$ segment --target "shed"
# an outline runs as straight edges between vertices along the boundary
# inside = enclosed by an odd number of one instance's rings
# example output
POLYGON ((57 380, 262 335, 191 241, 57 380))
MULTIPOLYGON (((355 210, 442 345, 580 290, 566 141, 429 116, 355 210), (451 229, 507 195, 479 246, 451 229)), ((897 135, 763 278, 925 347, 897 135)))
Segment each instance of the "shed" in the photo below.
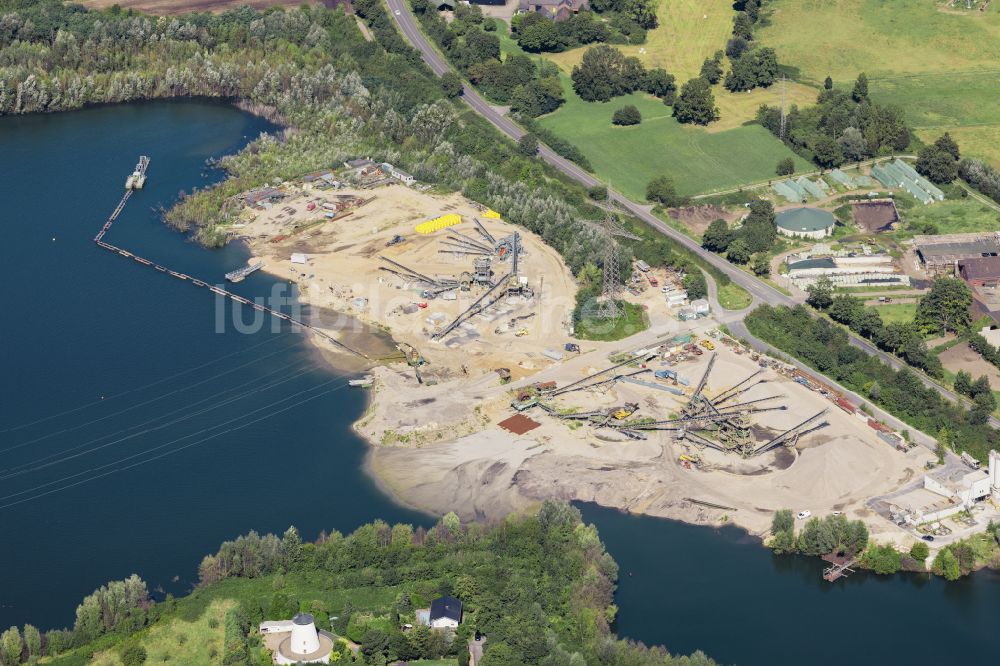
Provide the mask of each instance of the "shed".
POLYGON ((302 253, 292 253, 290 259, 292 264, 307 264, 307 256, 302 253))

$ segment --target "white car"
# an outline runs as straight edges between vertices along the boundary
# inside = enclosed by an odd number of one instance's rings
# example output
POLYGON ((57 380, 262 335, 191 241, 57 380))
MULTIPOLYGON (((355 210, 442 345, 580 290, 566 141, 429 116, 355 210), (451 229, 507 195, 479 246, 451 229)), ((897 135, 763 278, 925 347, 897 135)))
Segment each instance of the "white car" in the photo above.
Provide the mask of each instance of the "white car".
POLYGON ((394 14, 398 16, 399 15, 401 14, 401 11, 399 10, 395 10, 394 14))
POLYGON ((811 511, 809 510, 804 510, 799 512, 798 511, 797 517, 799 520, 803 520, 810 517, 811 515, 811 511))

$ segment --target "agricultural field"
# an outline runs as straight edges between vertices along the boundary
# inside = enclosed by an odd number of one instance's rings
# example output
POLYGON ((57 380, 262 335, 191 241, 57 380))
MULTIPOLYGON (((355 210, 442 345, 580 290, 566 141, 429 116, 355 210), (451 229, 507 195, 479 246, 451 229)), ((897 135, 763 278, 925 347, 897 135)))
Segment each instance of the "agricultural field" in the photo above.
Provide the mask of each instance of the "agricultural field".
POLYGON ((617 98, 607 103, 588 103, 575 96, 568 78, 564 78, 567 101, 558 111, 538 119, 543 126, 574 143, 586 156, 599 176, 632 199, 645 200, 645 184, 656 176, 665 174, 671 177, 681 195, 691 195, 773 178, 776 162, 786 157, 793 157, 797 170, 808 170, 810 165, 791 151, 762 127, 755 125, 714 132, 701 128, 681 125, 672 118, 672 110, 653 97, 639 93, 617 98), (641 125, 627 127, 612 126, 612 113, 626 104, 636 105, 643 117, 641 125))
POLYGON ((945 131, 953 132, 965 154, 986 158, 1000 167, 1000 86, 996 85, 1000 72, 1000 3, 992 2, 985 12, 951 8, 949 2, 940 0, 772 0, 766 25, 758 28, 759 41, 776 49, 779 62, 797 70, 799 82, 818 86, 828 74, 838 85, 849 86, 859 72, 867 72, 871 93, 877 101, 901 105, 922 140, 932 139, 945 131))

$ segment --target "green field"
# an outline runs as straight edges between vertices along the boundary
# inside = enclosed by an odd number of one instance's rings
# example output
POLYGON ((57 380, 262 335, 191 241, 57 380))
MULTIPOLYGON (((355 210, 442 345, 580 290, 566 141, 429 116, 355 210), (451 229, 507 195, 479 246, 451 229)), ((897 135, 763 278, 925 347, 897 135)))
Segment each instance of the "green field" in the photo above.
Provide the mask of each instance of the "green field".
POLYGON ((912 322, 914 318, 917 306, 916 303, 892 303, 873 306, 877 310, 885 324, 900 322, 905 323, 912 322))
POLYGON ((900 209, 900 217, 905 223, 901 235, 908 235, 908 225, 918 226, 928 223, 933 223, 941 234, 962 233, 1000 230, 1000 213, 970 197, 965 199, 951 199, 926 205, 915 202, 909 209, 900 209))
POLYGON ((809 169, 808 163, 796 156, 761 126, 747 126, 719 132, 681 125, 671 117, 672 110, 654 97, 639 93, 618 98, 606 103, 587 103, 578 98, 565 78, 567 103, 554 113, 539 119, 542 125, 574 143, 586 156, 599 176, 632 199, 645 200, 645 184, 654 177, 663 174, 671 175, 681 195, 691 195, 773 178, 776 162, 786 157, 793 157, 799 170, 809 169), (611 124, 612 112, 626 104, 633 104, 641 111, 643 120, 639 126, 617 127, 611 124))
POLYGON ((732 283, 719 287, 717 296, 720 304, 724 309, 731 310, 740 310, 749 306, 752 302, 752 296, 746 290, 734 283, 732 283))
POLYGON ((866 72, 871 82, 870 91, 876 101, 896 103, 904 108, 922 140, 932 139, 945 130, 952 131, 966 154, 984 157, 1000 165, 1000 84, 1000 3, 992 2, 986 12, 956 10, 937 0, 775 0, 767 4, 771 11, 768 26, 758 29, 758 39, 777 50, 779 62, 797 69, 800 82, 817 84, 830 74, 838 85, 849 86, 859 72, 866 72))

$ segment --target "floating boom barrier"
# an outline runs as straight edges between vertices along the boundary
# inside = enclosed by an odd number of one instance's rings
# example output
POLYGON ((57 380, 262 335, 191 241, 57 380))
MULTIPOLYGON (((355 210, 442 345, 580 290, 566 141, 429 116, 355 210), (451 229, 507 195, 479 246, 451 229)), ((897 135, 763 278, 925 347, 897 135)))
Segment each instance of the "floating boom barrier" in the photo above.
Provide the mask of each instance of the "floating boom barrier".
MULTIPOLYGON (((188 282, 196 286, 206 288, 217 295, 228 298, 240 304, 247 305, 304 328, 327 340, 337 347, 362 358, 369 359, 367 355, 350 347, 324 331, 291 316, 255 302, 217 286, 212 285, 182 273, 177 272, 104 241, 103 238, 121 213, 134 190, 128 189, 94 239, 95 243, 100 247, 131 259, 143 265, 152 267, 159 271, 188 282)), ((148 168, 148 157, 146 163, 148 168)))

